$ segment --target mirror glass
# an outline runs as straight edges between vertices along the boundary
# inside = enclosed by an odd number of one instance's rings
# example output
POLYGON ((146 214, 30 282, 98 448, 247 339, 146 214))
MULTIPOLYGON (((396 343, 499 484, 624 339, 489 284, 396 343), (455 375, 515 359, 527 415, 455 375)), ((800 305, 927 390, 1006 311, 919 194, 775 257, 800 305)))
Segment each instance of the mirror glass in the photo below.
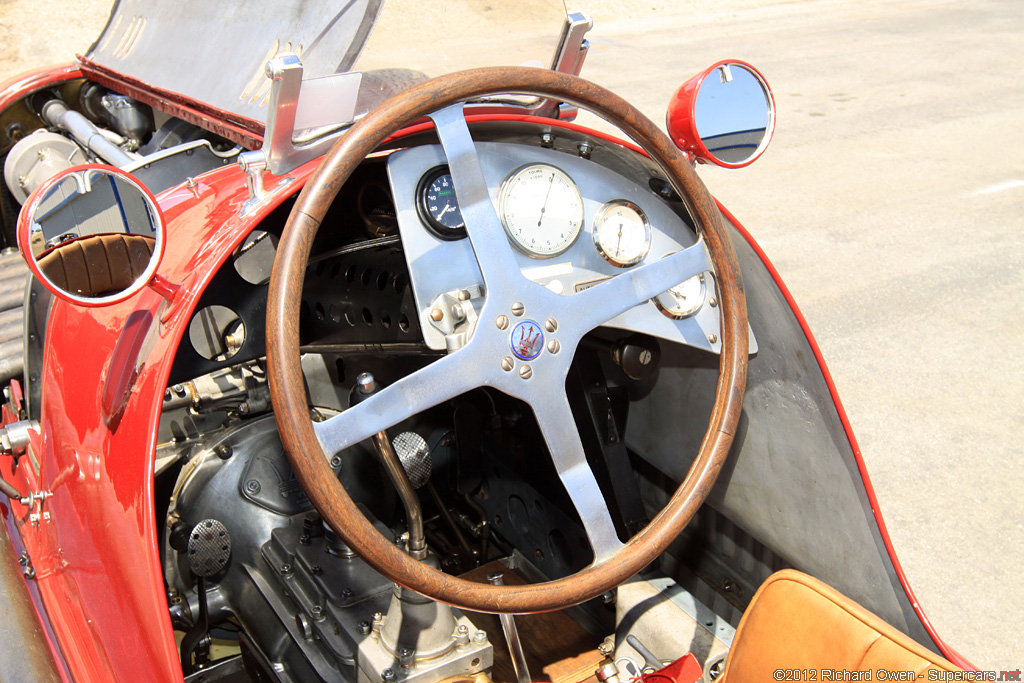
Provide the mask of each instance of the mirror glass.
POLYGON ((152 278, 162 251, 162 225, 160 213, 151 195, 131 175, 116 169, 89 168, 80 170, 71 169, 44 185, 25 206, 21 224, 27 224, 27 235, 22 235, 22 247, 28 251, 45 283, 72 300, 95 304, 119 300, 141 288, 152 278))
POLYGON ((772 101, 767 93, 767 88, 758 75, 742 65, 733 63, 720 65, 707 74, 701 84, 696 97, 694 114, 698 135, 710 154, 720 161, 732 164, 743 163, 757 155, 769 132, 774 114, 772 101))

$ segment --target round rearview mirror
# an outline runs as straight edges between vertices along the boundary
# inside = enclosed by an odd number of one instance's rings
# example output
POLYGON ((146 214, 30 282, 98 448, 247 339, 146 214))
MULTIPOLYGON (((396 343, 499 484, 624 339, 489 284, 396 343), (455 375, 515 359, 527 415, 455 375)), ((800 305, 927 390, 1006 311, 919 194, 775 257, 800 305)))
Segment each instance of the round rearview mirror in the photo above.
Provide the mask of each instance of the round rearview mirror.
POLYGON ((726 168, 739 168, 750 164, 764 152, 773 134, 775 123, 775 105, 772 93, 763 76, 752 66, 741 61, 729 60, 715 64, 692 78, 677 90, 670 101, 667 117, 667 125, 671 138, 680 149, 691 153, 700 161, 713 163, 726 168))
POLYGON ((28 198, 21 211, 18 223, 18 244, 33 274, 56 296, 79 305, 100 306, 120 302, 135 294, 153 279, 164 251, 164 228, 162 216, 152 193, 133 176, 117 168, 101 165, 76 166, 59 173, 44 183, 28 198))

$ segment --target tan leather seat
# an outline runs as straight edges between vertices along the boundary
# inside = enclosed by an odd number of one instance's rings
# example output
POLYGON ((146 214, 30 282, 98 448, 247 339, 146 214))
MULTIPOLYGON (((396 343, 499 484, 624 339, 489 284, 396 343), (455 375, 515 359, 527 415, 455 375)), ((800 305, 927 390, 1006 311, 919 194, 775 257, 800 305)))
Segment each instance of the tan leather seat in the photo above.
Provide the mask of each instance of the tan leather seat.
POLYGON ((144 271, 150 260, 155 242, 153 238, 135 234, 104 234, 83 237, 61 244, 39 258, 39 268, 53 284, 69 293, 87 297, 98 297, 122 291, 130 286, 144 271))
POLYGON ((723 673, 719 680, 723 683, 745 683, 785 680, 809 681, 848 680, 900 680, 886 674, 898 672, 920 673, 929 670, 959 670, 954 665, 924 647, 840 593, 806 574, 787 569, 772 575, 758 590, 741 620, 723 673), (870 671, 872 676, 868 679, 861 673, 870 671))

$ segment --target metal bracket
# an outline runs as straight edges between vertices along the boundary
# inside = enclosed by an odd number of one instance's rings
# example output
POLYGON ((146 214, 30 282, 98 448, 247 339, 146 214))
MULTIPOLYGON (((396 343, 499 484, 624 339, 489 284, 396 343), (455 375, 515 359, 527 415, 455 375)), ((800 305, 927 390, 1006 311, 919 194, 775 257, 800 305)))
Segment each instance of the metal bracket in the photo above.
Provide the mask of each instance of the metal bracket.
POLYGON ((471 338, 479 318, 478 306, 482 307, 483 297, 483 288, 479 285, 473 285, 465 289, 440 294, 431 303, 428 315, 429 323, 445 336, 447 352, 451 353, 466 345, 471 338))
POLYGON ((30 509, 29 522, 38 527, 42 521, 50 521, 51 517, 50 513, 42 510, 44 501, 53 495, 52 491, 46 490, 35 492, 31 492, 26 496, 22 497, 19 502, 30 509))

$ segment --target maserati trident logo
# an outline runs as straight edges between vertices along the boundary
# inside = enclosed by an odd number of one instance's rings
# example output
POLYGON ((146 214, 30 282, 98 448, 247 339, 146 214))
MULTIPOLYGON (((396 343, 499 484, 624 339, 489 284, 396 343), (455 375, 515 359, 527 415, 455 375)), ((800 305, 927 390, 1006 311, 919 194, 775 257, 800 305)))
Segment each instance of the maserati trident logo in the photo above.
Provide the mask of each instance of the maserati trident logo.
POLYGON ((538 357, 543 350, 544 340, 544 335, 540 324, 531 320, 523 320, 513 327, 510 336, 510 344, 512 351, 520 360, 529 361, 538 357))

